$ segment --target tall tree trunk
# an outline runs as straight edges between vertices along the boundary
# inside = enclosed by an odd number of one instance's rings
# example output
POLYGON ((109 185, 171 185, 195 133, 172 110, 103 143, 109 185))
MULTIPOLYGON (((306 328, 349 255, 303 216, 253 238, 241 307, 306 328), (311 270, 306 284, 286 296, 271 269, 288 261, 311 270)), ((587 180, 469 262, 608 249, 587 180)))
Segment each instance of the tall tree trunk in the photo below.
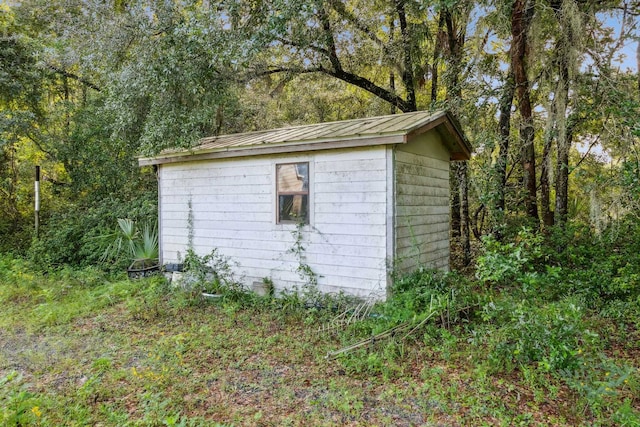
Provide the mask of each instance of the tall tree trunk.
POLYGON ((572 77, 579 67, 572 52, 579 43, 579 36, 582 32, 580 21, 575 19, 576 10, 574 0, 563 0, 552 3, 552 7, 558 20, 561 31, 561 37, 556 47, 558 54, 557 65, 558 79, 555 97, 556 97, 557 152, 556 179, 555 223, 563 227, 568 219, 569 181, 569 154, 573 137, 573 129, 575 124, 568 123, 567 112, 569 96, 569 87, 572 77))
MULTIPOLYGON (((446 97, 450 108, 455 112, 458 110, 462 95, 459 83, 462 66, 463 48, 465 40, 466 21, 461 24, 459 32, 451 10, 443 9, 442 14, 446 30, 448 48, 447 55, 447 74, 445 79, 447 91, 446 97)), ((461 236, 463 253, 463 265, 469 265, 471 256, 470 245, 468 195, 468 175, 466 162, 456 162, 453 167, 451 175, 452 211, 452 236, 461 236)))
MULTIPOLYGON (((389 23, 389 44, 393 46, 395 27, 395 20, 390 16, 389 23)), ((391 70, 389 76, 389 88, 391 92, 395 94, 396 90, 395 83, 395 74, 393 70, 391 70)), ((395 104, 390 104, 390 114, 396 114, 397 108, 395 104)))
POLYGON ((559 78, 557 94, 557 131, 558 135, 557 140, 556 190, 555 211, 555 222, 559 225, 564 226, 568 218, 568 191, 569 169, 569 154, 572 137, 572 127, 567 125, 566 113, 568 93, 568 69, 565 63, 562 67, 559 78))
POLYGON ((511 116, 515 87, 514 85, 512 69, 509 68, 506 79, 504 83, 503 90, 499 103, 499 151, 495 166, 495 174, 497 178, 497 190, 496 209, 497 213, 501 218, 504 214, 505 208, 505 199, 507 176, 507 170, 509 146, 510 142, 511 116))
POLYGON ((530 85, 528 80, 526 62, 526 54, 528 47, 527 35, 533 17, 535 0, 515 0, 513 7, 511 19, 512 42, 511 51, 511 64, 514 74, 514 80, 516 88, 516 93, 521 119, 520 131, 521 151, 521 162, 523 169, 523 183, 526 193, 525 204, 527 215, 536 221, 536 228, 539 220, 538 216, 535 159, 534 134, 534 127, 530 94, 530 85))
POLYGON ((430 101, 433 106, 437 101, 437 95, 439 87, 439 72, 440 58, 442 54, 443 40, 446 36, 444 29, 444 13, 442 10, 439 15, 438 30, 437 29, 436 39, 433 56, 431 78, 431 88, 430 101))
POLYGON ((408 26, 405 9, 405 0, 395 0, 395 5, 399 20, 401 35, 403 54, 403 66, 402 79, 407 95, 407 103, 412 109, 412 111, 417 111, 417 108, 413 67, 412 52, 411 39, 408 26))

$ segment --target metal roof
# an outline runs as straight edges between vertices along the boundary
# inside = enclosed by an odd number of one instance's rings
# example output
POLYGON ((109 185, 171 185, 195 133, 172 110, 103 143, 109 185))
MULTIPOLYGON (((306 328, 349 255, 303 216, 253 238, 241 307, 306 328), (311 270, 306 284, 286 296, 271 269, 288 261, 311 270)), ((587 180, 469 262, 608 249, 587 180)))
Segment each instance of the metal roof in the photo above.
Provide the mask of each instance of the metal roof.
POLYGON ((166 163, 219 158, 316 150, 362 146, 406 143, 409 138, 435 128, 441 134, 452 155, 452 160, 465 160, 470 158, 471 147, 453 116, 445 111, 431 112, 422 111, 416 112, 350 120, 286 127, 269 130, 209 137, 201 139, 198 145, 187 150, 165 150, 157 156, 139 159, 140 166, 166 163))

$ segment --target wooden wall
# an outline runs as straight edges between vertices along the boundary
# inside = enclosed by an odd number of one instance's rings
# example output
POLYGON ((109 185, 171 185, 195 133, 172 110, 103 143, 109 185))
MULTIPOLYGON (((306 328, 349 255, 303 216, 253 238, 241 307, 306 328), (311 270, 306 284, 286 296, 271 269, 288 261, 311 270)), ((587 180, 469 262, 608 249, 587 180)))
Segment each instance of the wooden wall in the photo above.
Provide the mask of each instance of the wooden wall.
POLYGON ((450 213, 449 190, 449 153, 442 144, 438 134, 433 131, 417 137, 406 144, 397 146, 394 157, 395 169, 395 194, 396 206, 395 235, 396 267, 402 271, 408 273, 422 266, 447 270, 449 266, 449 217, 450 213))
POLYGON ((375 295, 384 299, 387 282, 387 196, 388 176, 387 147, 378 147, 320 151, 290 155, 246 157, 221 160, 167 164, 160 166, 160 235, 163 263, 179 262, 188 248, 189 224, 189 202, 191 206, 193 247, 202 256, 214 248, 237 263, 236 273, 247 286, 266 277, 271 278, 277 289, 301 287, 304 283, 296 271, 299 263, 290 249, 294 244, 296 224, 276 224, 275 164, 308 161, 310 169, 310 225, 305 226, 302 234, 306 262, 318 276, 319 290, 326 292, 344 291, 361 296, 375 295))

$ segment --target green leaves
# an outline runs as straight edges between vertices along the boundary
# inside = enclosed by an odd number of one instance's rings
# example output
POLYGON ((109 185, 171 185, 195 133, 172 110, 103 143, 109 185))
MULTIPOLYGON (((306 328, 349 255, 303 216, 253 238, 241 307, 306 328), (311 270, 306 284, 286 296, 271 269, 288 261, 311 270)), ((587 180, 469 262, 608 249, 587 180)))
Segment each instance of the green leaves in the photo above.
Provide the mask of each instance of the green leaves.
POLYGON ((144 225, 141 234, 133 220, 120 218, 117 221, 120 230, 110 235, 101 236, 102 239, 112 239, 112 241, 107 247, 101 257, 102 261, 117 259, 125 252, 131 261, 138 262, 145 266, 152 265, 157 261, 159 252, 158 249, 158 237, 157 226, 144 225))
POLYGON ((524 228, 519 232, 516 242, 503 243, 498 241, 492 236, 488 236, 483 239, 484 247, 484 253, 478 257, 477 263, 476 276, 481 282, 487 282, 498 285, 511 285, 532 267, 532 263, 541 256, 541 250, 542 236, 534 233, 529 229, 524 228))

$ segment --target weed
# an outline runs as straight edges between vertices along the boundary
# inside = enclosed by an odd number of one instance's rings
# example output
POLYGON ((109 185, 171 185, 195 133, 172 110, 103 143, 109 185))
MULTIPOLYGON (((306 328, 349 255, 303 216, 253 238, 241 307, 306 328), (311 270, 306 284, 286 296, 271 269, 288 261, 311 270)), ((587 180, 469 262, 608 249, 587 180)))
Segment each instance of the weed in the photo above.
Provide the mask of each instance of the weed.
POLYGON ((23 381, 22 375, 16 372, 11 372, 0 378, 0 417, 1 425, 11 426, 32 425, 38 423, 43 414, 40 403, 35 395, 28 391, 29 385, 23 381))
POLYGON ((247 295, 247 291, 243 286, 240 279, 235 277, 234 268, 238 266, 233 264, 229 257, 220 254, 217 248, 214 248, 208 255, 200 256, 191 249, 188 250, 184 260, 184 265, 186 277, 182 281, 181 285, 187 292, 191 292, 198 295, 202 292, 215 294, 219 293, 223 294, 229 298, 235 299, 243 297, 247 295))
POLYGON ((590 309, 583 296, 542 292, 555 280, 566 286, 565 274, 536 265, 522 268, 516 280, 529 280, 526 284, 487 286, 450 273, 422 270, 398 279, 388 302, 362 306, 360 320, 337 325, 325 334, 317 333, 319 325, 342 313, 356 313, 358 305, 339 295, 314 295, 310 304, 305 293, 284 293, 278 298, 260 298, 221 290, 223 297, 217 304, 182 304, 190 296, 180 292, 169 293, 163 277, 147 278, 135 283, 91 269, 61 269, 43 274, 22 260, 0 255, 0 302, 3 306, 0 333, 0 375, 5 375, 18 365, 32 386, 14 377, 0 386, 0 414, 28 425, 211 425, 214 419, 224 423, 287 424, 344 424, 445 423, 455 425, 572 424, 635 425, 638 419, 637 396, 640 392, 640 371, 635 370, 635 297, 613 298, 600 307, 605 317, 590 309), (366 343, 352 352, 339 355, 334 363, 323 358, 327 352, 360 339, 366 343), (401 332, 371 341, 377 332, 402 325, 401 332))
POLYGON ((596 351, 599 337, 588 329, 584 316, 584 311, 579 301, 569 299, 541 306, 531 304, 525 300, 514 302, 509 299, 504 299, 499 302, 490 302, 483 307, 482 316, 485 321, 500 324, 499 329, 494 329, 492 334, 485 337, 490 349, 488 360, 495 369, 508 371, 519 365, 537 363, 543 371, 574 370, 581 366, 585 351, 596 351))

